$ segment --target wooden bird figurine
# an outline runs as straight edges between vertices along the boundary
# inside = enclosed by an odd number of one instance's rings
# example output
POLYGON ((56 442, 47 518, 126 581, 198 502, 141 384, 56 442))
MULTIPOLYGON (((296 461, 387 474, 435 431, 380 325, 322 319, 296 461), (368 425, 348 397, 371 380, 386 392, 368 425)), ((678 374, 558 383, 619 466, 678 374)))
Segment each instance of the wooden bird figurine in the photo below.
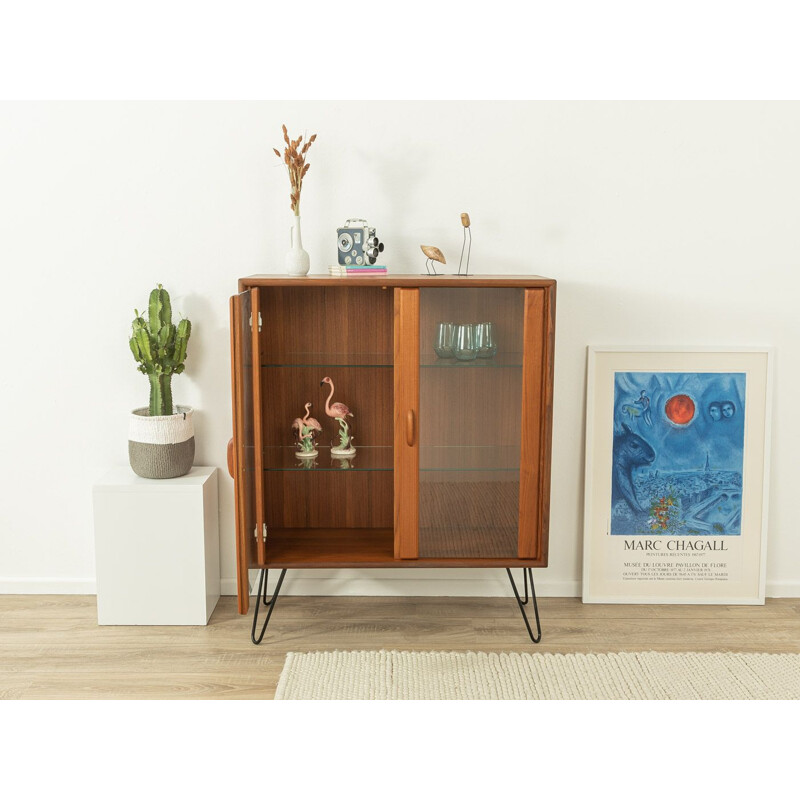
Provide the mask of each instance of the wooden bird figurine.
POLYGON ((445 257, 439 248, 432 246, 421 245, 421 250, 427 256, 426 265, 426 269, 429 275, 437 275, 434 262, 446 263, 445 257))
POLYGON ((462 244, 462 249, 459 264, 458 275, 462 275, 462 266, 464 258, 464 251, 467 244, 467 237, 469 237, 469 243, 467 251, 466 266, 464 273, 467 277, 469 273, 469 262, 471 250, 471 232, 470 223, 471 225, 469 214, 465 212, 461 214, 461 221, 464 231, 464 240, 462 244))

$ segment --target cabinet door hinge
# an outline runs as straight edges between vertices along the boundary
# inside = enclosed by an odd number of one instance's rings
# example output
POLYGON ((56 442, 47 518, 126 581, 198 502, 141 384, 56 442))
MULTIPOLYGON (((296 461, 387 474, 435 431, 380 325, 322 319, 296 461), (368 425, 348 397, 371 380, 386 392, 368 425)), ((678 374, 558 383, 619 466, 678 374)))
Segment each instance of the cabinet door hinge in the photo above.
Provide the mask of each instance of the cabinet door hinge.
MULTIPOLYGON (((265 522, 262 529, 262 539, 265 543, 267 539, 268 528, 265 522)), ((254 527, 254 538, 257 539, 258 537, 258 529, 254 527)))
MULTIPOLYGON (((261 313, 259 310, 258 315, 258 331, 261 332, 262 330, 263 322, 261 313)), ((249 319, 249 325, 252 330, 252 314, 251 312, 249 319)))

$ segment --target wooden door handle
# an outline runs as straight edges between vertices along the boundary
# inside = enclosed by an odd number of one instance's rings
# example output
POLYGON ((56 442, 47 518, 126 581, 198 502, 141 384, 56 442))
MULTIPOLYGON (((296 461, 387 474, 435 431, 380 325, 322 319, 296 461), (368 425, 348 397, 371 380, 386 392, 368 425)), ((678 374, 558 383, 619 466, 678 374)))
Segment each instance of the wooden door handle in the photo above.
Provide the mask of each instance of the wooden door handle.
POLYGON ((227 465, 229 473, 232 478, 235 478, 234 451, 234 443, 232 438, 228 441, 227 450, 227 465))
POLYGON ((406 417, 406 441, 408 446, 410 447, 414 446, 415 440, 415 416, 413 410, 408 410, 406 417))

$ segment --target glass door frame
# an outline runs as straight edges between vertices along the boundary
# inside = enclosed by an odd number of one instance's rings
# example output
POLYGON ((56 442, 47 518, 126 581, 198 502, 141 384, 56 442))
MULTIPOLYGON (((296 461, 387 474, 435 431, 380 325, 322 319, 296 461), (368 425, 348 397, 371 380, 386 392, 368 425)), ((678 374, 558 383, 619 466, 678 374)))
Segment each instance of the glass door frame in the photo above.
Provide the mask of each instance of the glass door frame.
MULTIPOLYGON (((549 514, 550 472, 548 467, 551 451, 554 314, 554 287, 524 289, 524 323, 523 334, 521 446, 519 480, 519 512, 517 558, 546 567, 549 514)), ((420 288, 396 288, 394 292, 394 468, 394 527, 395 559, 419 559, 419 514, 420 478, 419 459, 420 391, 420 288)), ((503 284, 487 283, 484 289, 501 288, 503 284)))
POLYGON ((418 559, 419 548, 419 397, 420 367, 419 363, 420 343, 419 324, 420 292, 418 288, 394 288, 394 555, 396 559, 418 559))

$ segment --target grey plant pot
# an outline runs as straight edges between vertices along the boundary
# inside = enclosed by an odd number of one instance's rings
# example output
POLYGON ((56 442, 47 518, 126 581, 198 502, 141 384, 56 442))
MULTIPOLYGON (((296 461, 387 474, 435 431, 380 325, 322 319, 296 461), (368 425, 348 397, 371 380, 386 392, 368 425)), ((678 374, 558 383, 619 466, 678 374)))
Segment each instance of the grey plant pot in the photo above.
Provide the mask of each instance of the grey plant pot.
POLYGON ((150 417, 148 407, 134 409, 131 413, 129 425, 129 458, 131 467, 136 474, 144 478, 163 479, 178 477, 187 474, 192 467, 195 453, 195 444, 193 422, 193 409, 187 406, 176 406, 176 413, 164 416, 150 417))

